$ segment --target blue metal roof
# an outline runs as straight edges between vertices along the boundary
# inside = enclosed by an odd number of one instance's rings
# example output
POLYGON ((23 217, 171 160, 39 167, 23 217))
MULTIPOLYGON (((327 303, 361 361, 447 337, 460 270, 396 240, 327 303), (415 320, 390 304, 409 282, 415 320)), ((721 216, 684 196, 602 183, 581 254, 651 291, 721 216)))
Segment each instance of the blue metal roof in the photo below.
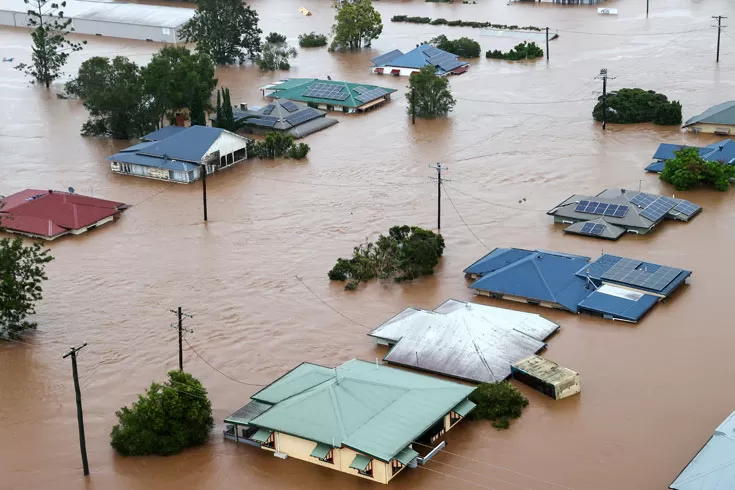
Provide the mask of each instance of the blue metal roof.
POLYGON ((468 62, 458 60, 458 56, 434 47, 428 44, 423 44, 404 54, 397 50, 395 50, 375 58, 372 61, 375 66, 389 66, 420 69, 428 65, 432 65, 436 67, 436 74, 442 75, 462 66, 468 65, 468 62))
POLYGON ((464 274, 472 274, 483 275, 499 269, 517 261, 533 253, 532 251, 514 248, 497 248, 471 265, 464 270, 464 274))
POLYGON ((666 160, 674 158, 675 152, 685 148, 691 148, 685 145, 670 144, 666 143, 661 143, 652 158, 658 160, 666 160))
POLYGON ((185 127, 170 125, 172 126, 165 126, 157 130, 142 137, 141 139, 145 141, 159 141, 165 139, 186 129, 185 127))
POLYGON ((393 60, 399 57, 403 56, 403 52, 397 49, 391 51, 382 55, 376 57, 371 60, 374 66, 379 66, 384 65, 393 60))
POLYGON ((637 322, 658 302, 659 298, 652 295, 644 294, 637 300, 630 299, 594 291, 579 303, 579 310, 587 312, 598 313, 608 318, 612 318, 625 320, 633 322, 637 322))
POLYGON ((600 282, 604 274, 618 262, 622 259, 620 257, 608 254, 603 254, 596 260, 587 264, 578 271, 576 273, 577 276, 584 278, 588 277, 593 280, 600 282))
POLYGON ((138 152, 140 154, 157 157, 187 161, 198 164, 218 137, 222 134, 223 129, 203 126, 191 126, 151 145, 138 152))
POLYGON ((666 161, 675 157, 675 152, 683 148, 697 148, 701 156, 708 161, 720 161, 726 164, 735 164, 735 141, 726 138, 725 140, 702 147, 693 147, 682 145, 670 144, 664 143, 660 144, 653 156, 654 162, 647 166, 645 170, 649 172, 659 173, 663 171, 666 161))
POLYGON ((656 173, 660 173, 664 171, 666 161, 662 160, 663 161, 657 161, 653 162, 645 168, 646 171, 656 173))
POLYGON ((149 167, 153 167, 167 170, 188 171, 192 170, 198 167, 198 165, 193 163, 148 156, 132 152, 121 152, 108 157, 108 160, 119 162, 128 163, 149 167))
POLYGON ((151 145, 155 143, 154 141, 143 141, 120 151, 123 152, 136 152, 151 145))

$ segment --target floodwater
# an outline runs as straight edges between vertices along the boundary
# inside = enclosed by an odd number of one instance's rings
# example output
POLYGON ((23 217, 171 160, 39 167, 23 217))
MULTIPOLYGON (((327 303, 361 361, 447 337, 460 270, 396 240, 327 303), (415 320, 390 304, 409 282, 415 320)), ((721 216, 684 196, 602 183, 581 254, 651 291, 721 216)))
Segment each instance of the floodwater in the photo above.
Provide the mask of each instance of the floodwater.
MULTIPOLYGON (((594 78, 602 67, 609 69, 611 89, 643 86, 682 101, 686 118, 731 97, 735 86, 735 38, 725 30, 720 65, 714 64, 716 35, 710 15, 735 15, 729 0, 655 0, 648 20, 643 0, 608 2, 620 15, 598 17, 595 6, 571 7, 479 0, 477 5, 390 1, 375 2, 385 21, 384 33, 372 48, 356 54, 329 54, 325 49, 301 50, 290 73, 262 73, 250 66, 218 69, 219 83, 231 89, 233 101, 261 102, 259 87, 284 76, 313 76, 381 84, 399 89, 391 103, 365 115, 338 115, 340 124, 305 139, 312 149, 307 161, 253 161, 208 179, 210 223, 203 224, 200 185, 182 186, 111 174, 105 157, 129 143, 78 135, 86 114, 79 102, 56 99, 55 92, 33 87, 7 63, 1 63, 0 193, 7 194, 29 187, 66 189, 133 204, 118 222, 83 236, 53 242, 44 300, 38 304, 38 331, 0 349, 0 490, 52 489, 368 489, 373 484, 295 460, 280 461, 268 453, 222 441, 222 419, 245 403, 258 388, 234 381, 210 368, 201 358, 238 381, 264 385, 302 361, 335 365, 355 357, 370 360, 385 355, 364 334, 407 306, 432 308, 450 297, 540 313, 563 327, 550 342, 546 356, 581 373, 582 395, 556 402, 519 384, 531 402, 523 417, 502 433, 483 423, 463 423, 448 435, 448 451, 424 468, 406 472, 390 484, 397 489, 491 488, 495 489, 664 490, 735 405, 730 288, 735 219, 732 193, 700 190, 676 194, 702 205, 706 210, 689 224, 666 223, 648 237, 627 236, 616 243, 564 235, 544 212, 573 193, 596 193, 606 187, 625 187, 670 195, 674 190, 643 170, 659 141, 707 144, 718 138, 680 134, 678 129, 647 125, 600 128, 589 116, 602 84, 594 78), (595 256, 604 251, 694 270, 690 284, 635 326, 529 306, 475 298, 464 282, 462 269, 492 248, 510 246, 548 249, 595 256), (508 49, 518 40, 483 36, 479 30, 390 23, 390 17, 400 13, 545 26, 561 34, 551 45, 551 62, 511 63, 478 59, 468 73, 450 80, 458 105, 448 118, 411 124, 406 116, 405 79, 370 75, 369 58, 394 48, 405 50, 440 33, 478 38, 484 49, 508 49), (186 347, 184 365, 208 387, 218 427, 207 445, 173 457, 121 458, 108 446, 115 411, 178 365, 173 309, 179 305, 189 312, 187 340, 200 356, 186 347), (352 294, 327 280, 326 273, 338 256, 348 255, 355 244, 400 223, 436 227, 436 189, 429 166, 440 160, 448 168, 441 223, 448 249, 434 276, 406 284, 371 284, 352 294), (69 347, 86 342, 79 363, 91 476, 82 477, 70 361, 61 357, 69 347)), ((294 44, 299 33, 328 30, 333 17, 327 0, 254 1, 264 32, 284 32, 294 44), (314 16, 301 17, 298 7, 309 7, 314 16)), ((144 64, 159 44, 92 37, 84 51, 71 56, 70 72, 86 57, 122 55, 144 64)), ((0 33, 0 55, 24 60, 30 56, 28 31, 4 28, 0 33)))

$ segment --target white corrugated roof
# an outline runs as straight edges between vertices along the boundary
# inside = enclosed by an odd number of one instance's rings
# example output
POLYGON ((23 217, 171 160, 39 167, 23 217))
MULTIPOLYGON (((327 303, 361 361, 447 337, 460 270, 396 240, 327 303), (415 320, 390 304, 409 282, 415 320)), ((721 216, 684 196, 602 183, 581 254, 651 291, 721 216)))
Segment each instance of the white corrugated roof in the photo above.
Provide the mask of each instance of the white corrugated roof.
MULTIPOLYGON (((66 0, 66 7, 61 8, 66 18, 92 20, 96 21, 170 28, 177 28, 194 16, 195 10, 191 8, 185 8, 100 1, 66 0)), ((30 7, 21 0, 1 0, 0 5, 0 11, 6 11, 18 13, 25 13, 30 7)))

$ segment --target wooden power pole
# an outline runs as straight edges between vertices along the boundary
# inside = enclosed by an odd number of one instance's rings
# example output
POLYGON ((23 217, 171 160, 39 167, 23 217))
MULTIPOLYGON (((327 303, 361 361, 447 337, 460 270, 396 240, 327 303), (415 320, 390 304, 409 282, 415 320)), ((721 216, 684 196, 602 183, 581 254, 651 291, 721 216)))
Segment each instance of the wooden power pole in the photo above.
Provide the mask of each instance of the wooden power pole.
POLYGON ((71 356, 72 362, 73 377, 75 389, 78 422, 78 426, 81 452, 83 468, 83 472, 85 476, 89 475, 89 469, 86 448, 81 395, 79 383, 76 356, 79 351, 87 345, 86 342, 80 346, 71 348, 69 352, 62 356, 65 358, 71 356))
POLYGON ((723 26, 721 25, 722 19, 728 18, 721 15, 717 16, 712 16, 713 19, 717 19, 718 23, 717 30, 717 45, 716 58, 716 62, 719 63, 720 57, 721 31, 723 26))

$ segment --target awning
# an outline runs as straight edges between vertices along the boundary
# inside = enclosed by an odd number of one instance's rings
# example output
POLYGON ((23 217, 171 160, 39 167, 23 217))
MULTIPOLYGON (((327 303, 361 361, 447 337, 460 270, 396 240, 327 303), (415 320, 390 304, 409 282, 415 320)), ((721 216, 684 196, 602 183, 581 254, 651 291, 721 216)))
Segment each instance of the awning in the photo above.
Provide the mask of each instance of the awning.
POLYGON ((463 417, 467 415, 476 405, 471 401, 469 399, 465 399, 451 410, 463 417))
POLYGON ((266 429, 260 428, 251 438, 251 440, 261 443, 265 443, 270 437, 273 433, 273 431, 266 429))
POLYGON ((358 110, 365 110, 369 108, 380 104, 384 102, 385 102, 386 99, 382 97, 379 98, 372 101, 357 107, 358 110))
POLYGON ((406 448, 401 451, 396 455, 394 459, 398 461, 404 465, 407 465, 420 454, 408 446, 406 448))
POLYGON ((392 69, 391 71, 391 75, 400 75, 400 69, 392 69))
POLYGON ((317 443, 314 449, 309 456, 322 460, 325 458, 332 449, 332 446, 325 444, 317 443))
POLYGON ((359 471, 365 471, 373 458, 361 454, 357 454, 351 463, 350 468, 355 469, 359 471))
POLYGON ((379 67, 375 69, 375 73, 382 74, 383 74, 384 68, 380 67, 379 67))

